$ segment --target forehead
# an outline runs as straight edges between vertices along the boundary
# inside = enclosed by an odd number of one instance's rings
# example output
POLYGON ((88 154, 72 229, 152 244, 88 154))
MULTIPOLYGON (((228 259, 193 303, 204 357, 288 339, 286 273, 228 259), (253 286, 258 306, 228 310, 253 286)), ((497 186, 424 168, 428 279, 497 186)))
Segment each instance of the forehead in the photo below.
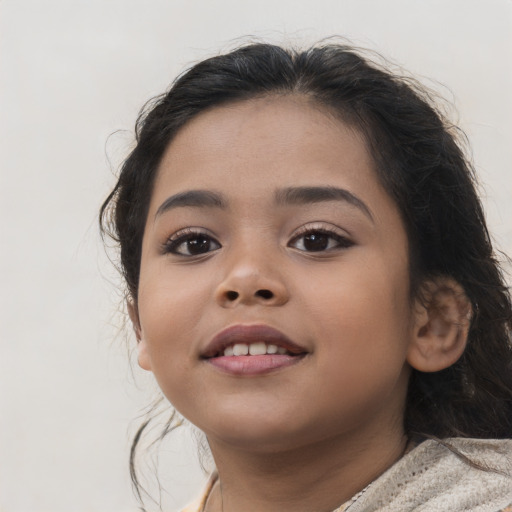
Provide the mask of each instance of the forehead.
POLYGON ((305 97, 289 95, 258 98, 216 107, 199 115, 186 124, 177 134, 167 149, 159 167, 153 195, 158 195, 161 189, 180 189, 204 187, 226 188, 252 186, 255 193, 262 185, 278 186, 278 182, 299 180, 308 185, 316 185, 332 180, 334 176, 357 178, 359 182, 375 183, 374 163, 361 133, 333 115, 324 107, 305 97))

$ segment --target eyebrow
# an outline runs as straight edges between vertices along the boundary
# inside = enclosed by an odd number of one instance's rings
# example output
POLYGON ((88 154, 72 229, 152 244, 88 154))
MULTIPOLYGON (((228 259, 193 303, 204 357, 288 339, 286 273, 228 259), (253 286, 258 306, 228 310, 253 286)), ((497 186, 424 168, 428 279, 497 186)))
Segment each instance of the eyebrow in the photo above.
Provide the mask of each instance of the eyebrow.
MULTIPOLYGON (((302 205, 321 202, 336 201, 342 201, 354 206, 363 212, 369 219, 373 221, 373 216, 367 205, 360 199, 349 191, 345 189, 334 187, 327 187, 313 186, 311 187, 290 187, 277 190, 275 194, 275 201, 277 205, 302 205)), ((227 203, 221 194, 208 190, 188 190, 171 196, 162 203, 155 214, 155 218, 172 209, 182 207, 218 208, 223 209, 227 209, 227 203)))
POLYGON ((275 198, 277 204, 285 205, 288 204, 298 205, 322 202, 335 201, 341 201, 346 202, 362 211, 370 220, 374 220, 371 211, 363 201, 349 191, 345 189, 334 187, 290 187, 276 191, 275 198))
POLYGON ((171 196, 162 203, 155 214, 155 218, 172 209, 180 207, 210 207, 225 209, 227 204, 221 195, 215 192, 206 190, 189 190, 171 196))

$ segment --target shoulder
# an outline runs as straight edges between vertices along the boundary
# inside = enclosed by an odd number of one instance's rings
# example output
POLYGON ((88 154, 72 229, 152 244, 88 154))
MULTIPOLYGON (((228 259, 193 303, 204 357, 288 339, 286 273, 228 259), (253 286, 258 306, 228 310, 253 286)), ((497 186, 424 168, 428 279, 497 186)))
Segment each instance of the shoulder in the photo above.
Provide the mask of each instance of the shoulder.
POLYGON ((378 479, 371 484, 361 501, 351 508, 351 512, 363 511, 402 512, 421 510, 425 512, 512 512, 512 440, 489 440, 453 438, 439 442, 434 440, 424 441, 406 455, 378 479))

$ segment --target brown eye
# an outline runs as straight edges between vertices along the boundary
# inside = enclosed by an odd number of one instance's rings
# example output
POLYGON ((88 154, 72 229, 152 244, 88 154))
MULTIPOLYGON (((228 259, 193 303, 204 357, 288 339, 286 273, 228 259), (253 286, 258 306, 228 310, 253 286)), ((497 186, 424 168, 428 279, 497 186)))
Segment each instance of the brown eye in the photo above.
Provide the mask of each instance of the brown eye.
POLYGON ((329 236, 323 233, 311 233, 303 237, 303 245, 305 250, 310 251, 321 251, 326 250, 329 246, 329 236))
POLYGON ((312 230, 295 237, 289 244, 289 246, 305 252, 319 252, 350 247, 354 244, 348 239, 336 233, 322 230, 312 230))
POLYGON ((188 240, 182 245, 186 245, 186 253, 193 255, 202 254, 211 251, 211 240, 204 236, 199 236, 188 240))
POLYGON ((167 243, 165 248, 165 252, 171 253, 183 256, 195 256, 205 254, 221 248, 220 244, 210 236, 203 233, 186 233, 167 243))

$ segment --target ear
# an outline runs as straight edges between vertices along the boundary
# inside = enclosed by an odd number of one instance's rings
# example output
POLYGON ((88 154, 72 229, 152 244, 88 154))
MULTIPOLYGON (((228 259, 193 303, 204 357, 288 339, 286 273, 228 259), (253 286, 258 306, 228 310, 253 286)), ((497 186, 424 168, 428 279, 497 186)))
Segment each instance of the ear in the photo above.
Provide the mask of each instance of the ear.
POLYGON ((151 367, 149 355, 147 349, 147 344, 142 334, 142 330, 140 322, 138 309, 137 305, 135 301, 129 299, 127 302, 127 308, 128 312, 135 334, 137 342, 138 356, 138 363, 141 368, 148 371, 151 371, 151 367))
POLYGON ((410 365, 417 370, 424 372, 435 372, 447 368, 456 362, 462 355, 466 346, 472 311, 471 304, 463 289, 454 279, 446 277, 439 277, 425 282, 415 306, 413 336, 408 350, 407 359, 410 365))

